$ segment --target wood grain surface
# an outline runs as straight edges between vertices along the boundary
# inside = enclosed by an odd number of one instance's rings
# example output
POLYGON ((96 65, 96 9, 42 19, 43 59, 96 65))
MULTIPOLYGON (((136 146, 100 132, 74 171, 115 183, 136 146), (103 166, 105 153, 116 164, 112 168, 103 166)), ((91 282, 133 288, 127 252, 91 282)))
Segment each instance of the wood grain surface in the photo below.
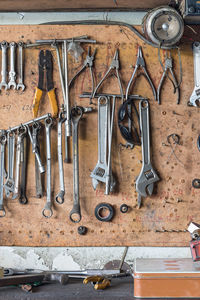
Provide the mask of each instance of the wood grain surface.
MULTIPOLYGON (((142 208, 137 210, 137 196, 134 185, 141 168, 141 147, 136 147, 132 150, 118 145, 125 142, 120 135, 117 124, 117 111, 121 102, 118 99, 115 119, 112 158, 112 168, 117 180, 116 192, 108 196, 104 195, 105 185, 99 185, 96 191, 93 190, 90 175, 97 162, 97 106, 94 105, 95 111, 84 116, 80 123, 79 153, 80 157, 80 197, 82 213, 82 221, 78 224, 72 223, 69 219, 69 213, 73 205, 72 170, 72 163, 64 165, 66 195, 64 205, 54 204, 52 218, 46 220, 41 213, 47 198, 37 199, 35 195, 34 158, 30 148, 29 154, 27 192, 28 204, 23 206, 17 200, 5 199, 6 216, 0 220, 0 245, 31 246, 180 246, 187 246, 190 238, 189 234, 184 232, 191 219, 199 223, 200 191, 191 187, 192 178, 199 177, 200 154, 197 149, 196 141, 200 128, 199 122, 200 112, 198 108, 187 107, 187 102, 192 92, 194 86, 193 75, 193 61, 191 47, 192 40, 185 35, 181 47, 181 55, 183 67, 183 82, 181 86, 181 103, 177 106, 172 86, 169 80, 165 81, 161 96, 162 105, 158 105, 153 98, 151 89, 143 76, 139 76, 131 94, 139 94, 150 99, 152 155, 153 164, 161 179, 156 186, 154 196, 144 199, 142 208), (94 209, 99 202, 107 202, 113 205, 116 213, 111 223, 97 221, 94 215, 94 209), (178 159, 172 154, 170 158, 171 149, 167 143, 167 136, 173 133, 179 134, 181 138, 181 145, 177 145, 175 152, 178 159), (77 234, 78 225, 85 225, 88 229, 88 233, 84 237, 77 234), (132 208, 128 213, 122 214, 119 209, 124 202, 132 208)), ((95 65, 95 75, 97 82, 102 77, 110 64, 116 48, 119 48, 121 68, 120 74, 125 88, 131 76, 136 59, 138 44, 142 47, 148 71, 157 88, 163 72, 158 60, 157 50, 143 43, 128 29, 116 26, 1 26, 1 39, 9 42, 22 40, 26 42, 30 40, 53 38, 67 38, 86 34, 99 42, 91 47, 93 51, 96 46, 97 50, 95 65)), ((24 93, 15 90, 1 91, 0 96, 0 128, 7 128, 32 119, 31 107, 38 78, 38 61, 39 49, 25 49, 25 83, 27 87, 24 93)), ((79 95, 84 91, 90 91, 91 82, 88 69, 76 81, 70 93, 71 106, 77 104, 84 106, 89 106, 89 99, 80 99, 79 95)), ((56 124, 52 131, 52 178, 53 200, 59 190, 56 124)), ((55 52, 52 48, 54 60, 54 79, 59 107, 63 102, 55 52)), ((120 93, 115 77, 111 77, 103 86, 103 92, 120 93)), ((81 66, 82 62, 77 62, 69 55, 69 79, 73 76, 81 66)), ((39 114, 42 115, 51 111, 47 95, 45 95, 41 103, 39 114)), ((179 77, 178 59, 176 51, 173 51, 174 67, 177 77, 179 77)), ((43 150, 45 148, 44 137, 41 137, 43 150)), ((88 45, 83 45, 86 53, 88 45)), ((164 58, 164 52, 161 51, 161 57, 164 58)), ((42 154, 43 161, 46 154, 42 154)))
POLYGON ((108 9, 115 10, 119 10, 126 9, 124 10, 137 9, 147 9, 156 7, 162 5, 166 5, 170 2, 166 0, 150 0, 146 1, 126 0, 117 0, 97 1, 89 0, 85 1, 79 0, 59 0, 55 1, 51 0, 43 0, 39 1, 37 0, 33 1, 19 0, 14 1, 10 0, 0 0, 0 11, 5 12, 9 11, 13 12, 20 11, 58 11, 81 10, 103 10, 108 9))

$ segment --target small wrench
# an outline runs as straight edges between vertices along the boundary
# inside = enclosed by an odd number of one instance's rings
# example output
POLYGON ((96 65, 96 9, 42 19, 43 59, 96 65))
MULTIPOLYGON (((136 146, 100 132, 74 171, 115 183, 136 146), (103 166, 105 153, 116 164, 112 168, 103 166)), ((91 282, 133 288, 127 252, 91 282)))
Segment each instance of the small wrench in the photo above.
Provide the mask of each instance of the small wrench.
POLYGON ((4 200, 3 193, 4 185, 3 183, 4 177, 3 173, 4 174, 5 152, 6 137, 7 136, 3 134, 0 139, 1 156, 0 161, 0 217, 4 217, 6 213, 4 208, 3 201, 4 200))
POLYGON ((8 43, 5 41, 4 40, 1 44, 2 54, 2 68, 1 72, 2 78, 0 85, 0 89, 2 89, 4 87, 6 91, 8 89, 8 85, 6 81, 7 75, 7 53, 8 43))
POLYGON ((45 123, 46 139, 46 147, 47 165, 47 198, 45 206, 43 210, 42 211, 42 215, 47 218, 50 218, 53 214, 52 208, 51 193, 51 133, 51 127, 53 123, 53 119, 50 117, 49 117, 45 119, 45 123))
POLYGON ((200 65, 200 43, 198 42, 194 42, 192 46, 193 51, 194 69, 194 76, 195 86, 189 101, 188 104, 189 106, 193 106, 197 107, 199 103, 197 105, 197 102, 200 102, 200 73, 199 69, 200 65))
POLYGON ((15 184, 13 176, 14 169, 14 165, 15 147, 15 133, 10 131, 8 131, 7 136, 7 143, 8 149, 7 147, 8 159, 8 172, 5 184, 4 185, 6 196, 7 197, 9 197, 11 192, 15 191, 14 190, 14 184, 15 184))
POLYGON ((62 144, 62 124, 65 122, 66 118, 64 113, 62 112, 61 111, 59 115, 58 130, 58 138, 57 142, 58 150, 58 154, 59 172, 60 190, 61 191, 57 194, 55 199, 57 203, 61 204, 64 203, 65 188, 64 183, 64 179, 63 162, 62 144))
MULTIPOLYGON (((39 170, 39 166, 36 157, 35 158, 35 174, 36 192, 36 196, 39 198, 41 198, 43 195, 42 181, 41 174, 39 170)), ((38 149, 37 150, 40 156, 40 150, 38 138, 38 134, 40 130, 41 126, 39 122, 34 122, 32 126, 32 135, 34 147, 38 149)))
POLYGON ((21 126, 20 128, 19 126, 18 133, 17 141, 16 158, 15 175, 15 179, 14 192, 12 198, 12 199, 16 199, 19 195, 18 196, 19 188, 20 170, 21 161, 21 157, 22 147, 23 139, 27 132, 27 127, 25 126, 21 126))
POLYGON ((15 52, 16 44, 15 42, 11 42, 9 45, 10 49, 10 68, 9 77, 8 88, 10 89, 12 86, 15 90, 17 86, 15 81, 16 79, 15 62, 15 52))
POLYGON ((25 86, 23 82, 24 77, 23 74, 24 70, 23 65, 23 52, 24 44, 23 42, 19 42, 18 45, 18 66, 19 70, 18 72, 19 78, 17 86, 17 90, 21 89, 23 92, 25 88, 25 86))

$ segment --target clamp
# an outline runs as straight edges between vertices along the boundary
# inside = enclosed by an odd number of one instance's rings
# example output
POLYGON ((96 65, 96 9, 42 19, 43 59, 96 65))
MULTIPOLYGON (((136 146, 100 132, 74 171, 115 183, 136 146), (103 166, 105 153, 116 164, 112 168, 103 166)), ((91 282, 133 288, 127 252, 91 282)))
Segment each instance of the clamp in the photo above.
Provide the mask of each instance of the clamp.
POLYGON ((178 92, 177 93, 177 104, 181 103, 180 102, 180 90, 178 85, 177 82, 176 78, 173 71, 173 61, 171 56, 171 52, 169 52, 169 56, 166 51, 165 64, 164 71, 159 84, 157 92, 157 98, 158 104, 161 104, 160 97, 160 91, 165 78, 166 77, 168 77, 172 83, 174 87, 174 93, 178 92), (171 74, 172 78, 172 79, 170 78, 168 74, 167 75, 168 69, 171 74))
POLYGON ((38 111, 41 98, 42 98, 44 81, 44 73, 46 69, 46 83, 48 95, 50 102, 52 110, 52 117, 56 117, 58 113, 58 107, 56 99, 55 91, 53 81, 53 67, 52 56, 51 51, 47 50, 46 49, 46 54, 42 49, 39 54, 39 64, 38 62, 39 76, 38 85, 35 92, 32 111, 33 113, 33 117, 36 118, 38 114, 38 111))
POLYGON ((146 66, 145 60, 144 60, 142 52, 142 48, 143 47, 139 46, 138 51, 137 58, 134 71, 133 72, 131 77, 127 86, 126 93, 126 101, 128 98, 128 96, 130 88, 135 76, 138 69, 141 68, 142 68, 147 79, 152 89, 155 100, 156 100, 156 91, 153 83, 147 71, 146 66))

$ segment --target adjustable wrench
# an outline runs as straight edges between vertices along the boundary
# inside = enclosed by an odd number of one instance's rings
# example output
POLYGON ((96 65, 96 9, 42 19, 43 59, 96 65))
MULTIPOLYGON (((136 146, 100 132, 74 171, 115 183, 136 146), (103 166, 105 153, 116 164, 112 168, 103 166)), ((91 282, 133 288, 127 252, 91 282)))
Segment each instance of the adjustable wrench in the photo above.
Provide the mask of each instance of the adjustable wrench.
POLYGON ((25 134, 22 141, 21 150, 20 160, 21 166, 21 176, 20 189, 19 202, 22 204, 26 204, 28 201, 26 194, 26 188, 27 170, 27 151, 28 153, 27 144, 27 134, 25 134))
POLYGON ((51 206, 52 208, 51 191, 51 134, 50 136, 51 131, 51 127, 53 123, 53 119, 50 117, 49 117, 45 119, 45 123, 46 139, 46 150, 47 168, 47 197, 45 206, 43 210, 42 211, 42 215, 47 218, 49 218, 52 216, 53 212, 51 206))
POLYGON ((196 106, 194 107, 200 106, 196 103, 200 101, 200 70, 199 72, 200 64, 200 43, 198 42, 194 42, 192 48, 193 48, 193 52, 194 68, 194 76, 195 86, 191 96, 188 103, 189 106, 196 106))
POLYGON ((10 89, 12 86, 15 90, 17 86, 15 81, 16 79, 15 62, 15 52, 16 44, 15 42, 11 42, 9 45, 10 49, 10 66, 9 77, 8 88, 10 89))
MULTIPOLYGON (((36 192, 36 196, 39 198, 41 198, 43 195, 42 183, 41 174, 39 170, 39 166, 36 157, 35 158, 35 174, 36 192)), ((41 126, 39 122, 34 122, 32 126, 32 136, 34 148, 37 148, 37 151, 40 156, 40 150, 38 138, 38 134, 40 130, 41 126)))
POLYGON ((15 184, 13 175, 14 171, 14 166, 15 148, 15 133, 10 131, 7 134, 7 143, 8 165, 8 172, 5 184, 4 185, 6 197, 9 197, 11 192, 15 191, 14 190, 14 184, 15 184))
POLYGON ((112 174, 111 165, 111 155, 112 137, 113 125, 114 121, 115 101, 115 97, 113 97, 112 118, 110 122, 110 98, 105 96, 100 96, 98 99, 98 160, 97 164, 91 174, 92 180, 92 184, 95 191, 99 182, 106 183, 106 187, 105 194, 107 195, 113 191, 116 182, 112 174))
POLYGON ((18 75, 19 77, 17 86, 17 90, 21 89, 23 92, 25 88, 25 86, 23 82, 23 70, 24 72, 23 63, 23 49, 24 45, 23 42, 19 42, 18 45, 18 69, 19 67, 18 75))
POLYGON ((66 120, 65 115, 63 112, 60 112, 59 116, 58 129, 58 138, 57 142, 58 150, 58 154, 59 172, 60 190, 61 191, 57 194, 55 199, 57 203, 62 204, 64 201, 65 190, 64 181, 63 163, 62 143, 62 125, 65 121, 66 120))
POLYGON ((149 104, 147 100, 141 100, 139 104, 140 118, 141 139, 142 145, 142 168, 138 177, 137 176, 136 185, 136 190, 138 194, 138 206, 140 209, 142 198, 143 197, 147 197, 147 191, 149 195, 152 195, 155 181, 156 182, 160 180, 157 174, 153 168, 151 163, 150 152, 150 138, 149 117, 149 104))
POLYGON ((1 71, 2 79, 0 85, 0 89, 2 89, 4 87, 6 91, 8 89, 8 85, 6 81, 7 77, 7 53, 8 43, 5 41, 4 40, 1 44, 2 56, 2 67, 1 71))
POLYGON ((78 106, 71 108, 72 131, 73 149, 73 207, 70 213, 70 220, 75 223, 76 223, 80 222, 81 218, 80 200, 79 197, 79 159, 78 138, 78 132, 79 122, 83 115, 83 113, 90 112, 92 111, 92 107, 87 107, 85 108, 78 106))
POLYGON ((45 169, 43 165, 42 164, 41 157, 40 157, 38 149, 35 144, 33 140, 33 137, 30 130, 29 126, 27 126, 28 133, 32 146, 32 152, 34 153, 38 163, 40 173, 44 173, 45 171, 45 169))
POLYGON ((4 186, 3 182, 4 178, 4 174, 5 152, 6 137, 7 136, 3 134, 0 139, 1 156, 0 161, 0 217, 4 217, 6 213, 4 208, 3 201, 4 200, 3 193, 4 186))
POLYGON ((18 197, 19 187, 20 172, 21 158, 22 147, 23 139, 27 132, 27 127, 25 126, 21 126, 18 130, 17 144, 16 155, 16 160, 15 173, 15 177, 14 192, 12 198, 12 199, 16 199, 18 197))

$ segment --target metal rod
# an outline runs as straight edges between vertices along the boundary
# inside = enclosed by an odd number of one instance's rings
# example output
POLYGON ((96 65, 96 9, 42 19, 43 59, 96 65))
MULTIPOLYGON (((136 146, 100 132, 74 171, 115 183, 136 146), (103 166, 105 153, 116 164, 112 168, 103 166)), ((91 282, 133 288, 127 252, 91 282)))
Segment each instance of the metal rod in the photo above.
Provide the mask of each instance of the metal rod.
POLYGON ((6 130, 7 132, 12 131, 13 131, 17 130, 20 126, 24 126, 32 124, 38 121, 40 121, 49 117, 51 117, 51 114, 49 113, 47 114, 46 114, 37 118, 31 120, 24 123, 21 123, 20 125, 13 127, 10 128, 6 130))
MULTIPOLYGON (((107 97, 112 97, 121 98, 122 96, 121 94, 117 94, 101 93, 97 93, 96 95, 95 93, 95 98, 104 97, 104 96, 107 97)), ((139 95, 130 95, 129 94, 128 99, 145 100, 144 99, 146 100, 148 98, 145 98, 139 95)), ((89 92, 82 92, 84 93, 79 96, 81 98, 88 98, 92 97, 92 94, 89 92)))
POLYGON ((65 41, 68 43, 72 42, 85 43, 96 43, 96 40, 89 39, 79 38, 73 38, 69 39, 56 39, 40 40, 36 40, 36 44, 42 44, 40 45, 47 44, 51 44, 55 42, 57 43, 61 43, 65 41))

